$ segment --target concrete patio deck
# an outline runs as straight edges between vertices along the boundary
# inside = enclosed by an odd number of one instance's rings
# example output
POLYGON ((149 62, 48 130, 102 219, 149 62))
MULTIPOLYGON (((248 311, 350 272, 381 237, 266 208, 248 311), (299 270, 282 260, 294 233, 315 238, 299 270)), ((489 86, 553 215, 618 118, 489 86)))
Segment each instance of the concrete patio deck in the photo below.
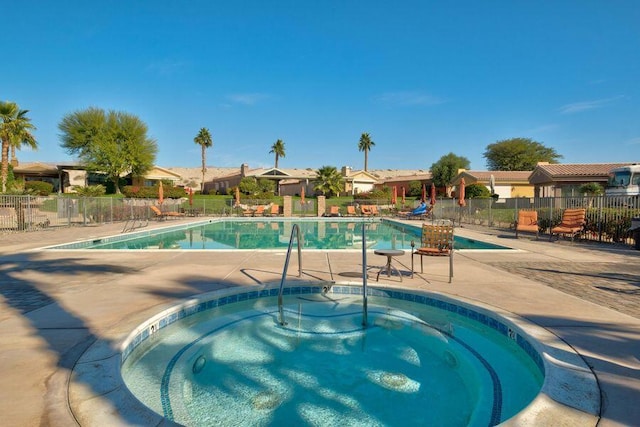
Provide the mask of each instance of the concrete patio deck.
MULTIPOLYGON (((205 251, 142 251, 138 252, 42 251, 40 247, 121 233, 122 224, 0 235, 0 412, 5 426, 102 426, 108 420, 124 425, 140 424, 141 415, 127 413, 128 404, 118 400, 117 394, 81 371, 89 368, 77 363, 88 349, 96 354, 91 370, 112 369, 116 347, 136 325, 179 300, 196 294, 229 287, 254 286, 280 281, 285 253, 277 251, 228 251, 212 253, 205 251)), ((513 234, 498 230, 476 230, 465 227, 455 229, 457 234, 515 248, 519 251, 462 251, 455 254, 455 278, 449 285, 447 259, 425 260, 425 273, 400 279, 381 275, 381 284, 433 291, 506 310, 549 330, 580 354, 597 377, 600 388, 601 418, 577 414, 562 421, 569 425, 634 426, 640 423, 640 251, 603 245, 512 238, 513 234)), ((353 281, 362 276, 360 252, 310 251, 304 254, 305 279, 353 281)), ((401 270, 410 270, 410 251, 392 261, 401 270)), ((180 219, 150 224, 146 229, 191 222, 180 219)), ((379 267, 385 260, 370 254, 369 265, 379 267)), ((369 272, 369 283, 375 286, 375 268, 369 272)), ((559 425, 551 418, 543 425, 559 425)))

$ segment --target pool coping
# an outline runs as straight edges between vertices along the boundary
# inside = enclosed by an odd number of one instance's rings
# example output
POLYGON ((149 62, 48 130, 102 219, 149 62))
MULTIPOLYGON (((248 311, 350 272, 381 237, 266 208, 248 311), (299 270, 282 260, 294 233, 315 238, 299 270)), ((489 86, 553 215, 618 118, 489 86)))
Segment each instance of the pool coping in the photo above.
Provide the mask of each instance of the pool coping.
MULTIPOLYGON (((175 225, 169 225, 148 230, 142 230, 78 240, 68 243, 45 246, 33 250, 76 251, 88 250, 88 247, 72 247, 76 245, 83 245, 89 242, 109 243, 130 240, 154 234, 177 230, 181 230, 231 219, 235 222, 280 222, 285 220, 281 217, 270 217, 260 218, 252 217, 240 219, 235 217, 227 218, 223 217, 197 221, 175 225)), ((305 217, 290 220, 294 222, 315 222, 319 221, 328 222, 342 222, 381 223, 386 222, 414 229, 420 234, 420 226, 387 218, 376 217, 372 218, 348 217, 305 217)), ((524 252, 522 250, 491 242, 486 242, 492 245, 501 246, 501 248, 487 248, 461 249, 453 247, 455 251, 467 253, 478 252, 485 253, 489 252, 506 253, 524 252)), ((158 251, 168 252, 175 251, 184 251, 186 248, 167 248, 159 249, 155 248, 141 249, 108 249, 92 248, 91 251, 100 252, 112 252, 129 251, 133 252, 158 251)), ((230 251, 245 252, 257 249, 218 248, 220 249, 186 249, 193 252, 204 251, 230 251)), ((333 249, 321 248, 305 248, 305 251, 361 251, 361 248, 352 249, 348 248, 333 249)), ((270 248, 264 249, 260 248, 261 251, 282 251, 284 248, 270 248)))
MULTIPOLYGON (((383 284, 376 284, 368 289, 381 292, 430 296, 456 307, 463 306, 467 309, 478 310, 486 315, 495 315, 509 322, 518 336, 523 335, 542 358, 545 377, 541 391, 527 407, 513 417, 505 421, 500 425, 538 425, 541 416, 558 423, 564 418, 585 420, 586 424, 595 423, 600 413, 600 390, 594 374, 581 357, 568 344, 544 327, 534 324, 515 314, 493 306, 457 296, 453 297, 445 293, 394 287, 383 284)), ((116 350, 99 341, 92 344, 79 358, 72 374, 82 382, 101 383, 97 389, 119 396, 114 400, 123 404, 118 406, 118 411, 125 410, 132 414, 143 423, 172 423, 138 401, 127 389, 120 375, 120 369, 127 347, 139 336, 152 325, 159 325, 160 320, 172 316, 177 320, 198 312, 197 305, 215 298, 223 298, 233 295, 270 292, 277 287, 274 283, 241 289, 225 289, 204 293, 169 305, 163 309, 149 309, 149 318, 141 323, 132 326, 125 338, 121 340, 116 350), (104 364, 103 369, 94 369, 95 363, 104 364)), ((361 291, 361 282, 341 281, 332 285, 336 287, 345 286, 361 291)), ((118 422, 117 414, 110 414, 106 407, 100 411, 105 422, 118 422)), ((318 286, 318 282, 300 282, 286 288, 318 286)), ((83 399, 92 399, 87 394, 83 399)), ((123 330, 128 325, 122 324, 123 330)))

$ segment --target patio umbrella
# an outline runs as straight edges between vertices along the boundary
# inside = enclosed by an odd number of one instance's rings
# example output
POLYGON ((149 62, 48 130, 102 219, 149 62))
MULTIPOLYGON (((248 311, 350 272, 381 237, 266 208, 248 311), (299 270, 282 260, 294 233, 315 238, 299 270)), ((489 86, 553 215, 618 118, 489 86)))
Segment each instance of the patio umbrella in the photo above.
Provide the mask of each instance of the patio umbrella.
POLYGON ((421 198, 421 202, 426 202, 426 184, 423 183, 422 188, 421 198))
POLYGON ((406 200, 405 197, 405 188, 403 185, 401 188, 401 197, 402 205, 404 205, 406 200))
POLYGON ((430 205, 432 206, 436 204, 436 188, 434 184, 434 183, 431 184, 430 193, 430 205))
POLYGON ((164 198, 163 190, 163 186, 162 181, 159 182, 158 191, 158 202, 161 206, 162 205, 164 198))
POLYGON ((189 205, 192 206, 193 206, 193 189, 189 188, 189 205))
POLYGON ((459 206, 463 207, 466 206, 465 197, 465 181, 463 177, 460 181, 459 185, 458 194, 458 202, 459 206))
POLYGON ((301 186, 300 199, 301 206, 302 205, 304 205, 305 201, 305 187, 303 186, 301 186))
POLYGON ((397 203, 397 187, 395 186, 393 186, 391 200, 391 204, 394 205, 397 203))
POLYGON ((238 207, 240 204, 240 192, 239 187, 236 187, 235 192, 235 207, 238 207))

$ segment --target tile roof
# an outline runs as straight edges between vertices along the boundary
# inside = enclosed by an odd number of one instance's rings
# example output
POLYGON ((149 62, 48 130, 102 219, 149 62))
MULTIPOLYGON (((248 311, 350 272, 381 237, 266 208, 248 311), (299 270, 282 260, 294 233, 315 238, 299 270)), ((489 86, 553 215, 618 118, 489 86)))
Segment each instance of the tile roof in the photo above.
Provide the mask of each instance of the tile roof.
POLYGON ((496 182, 504 181, 508 182, 521 181, 528 181, 529 176, 531 175, 532 171, 475 171, 468 170, 461 172, 473 177, 479 181, 489 181, 492 174, 496 182))
POLYGON ((629 162, 627 163, 602 163, 580 164, 542 164, 537 166, 536 169, 543 171, 550 176, 553 177, 579 176, 608 175, 609 171, 614 168, 628 165, 634 162, 629 162))

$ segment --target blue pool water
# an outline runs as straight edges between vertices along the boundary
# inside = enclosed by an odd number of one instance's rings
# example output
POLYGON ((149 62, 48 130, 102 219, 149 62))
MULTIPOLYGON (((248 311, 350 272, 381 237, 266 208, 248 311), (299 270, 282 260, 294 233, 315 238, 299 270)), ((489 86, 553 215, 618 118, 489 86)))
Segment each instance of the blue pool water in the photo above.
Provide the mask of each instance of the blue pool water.
MULTIPOLYGON (((192 249, 196 250, 235 249, 287 249, 293 224, 299 224, 304 249, 355 249, 362 248, 362 228, 366 227, 366 241, 368 249, 410 249, 413 240, 419 245, 421 231, 419 227, 388 221, 317 220, 267 220, 263 221, 249 220, 226 219, 211 221, 195 225, 174 227, 146 232, 135 233, 58 246, 52 249, 192 249)), ((502 246, 455 236, 455 249, 510 249, 502 246)))
POLYGON ((273 290, 246 292, 203 301, 189 309, 184 308, 148 325, 130 340, 123 353, 122 374, 128 387, 144 404, 169 419, 185 425, 393 425, 493 426, 521 411, 539 393, 543 380, 542 361, 526 339, 497 318, 465 306, 411 293, 370 289, 368 327, 362 328, 362 297, 353 294, 362 288, 336 285, 328 294, 321 294, 321 287, 296 287, 288 289, 285 298, 285 326, 279 325, 273 290))

